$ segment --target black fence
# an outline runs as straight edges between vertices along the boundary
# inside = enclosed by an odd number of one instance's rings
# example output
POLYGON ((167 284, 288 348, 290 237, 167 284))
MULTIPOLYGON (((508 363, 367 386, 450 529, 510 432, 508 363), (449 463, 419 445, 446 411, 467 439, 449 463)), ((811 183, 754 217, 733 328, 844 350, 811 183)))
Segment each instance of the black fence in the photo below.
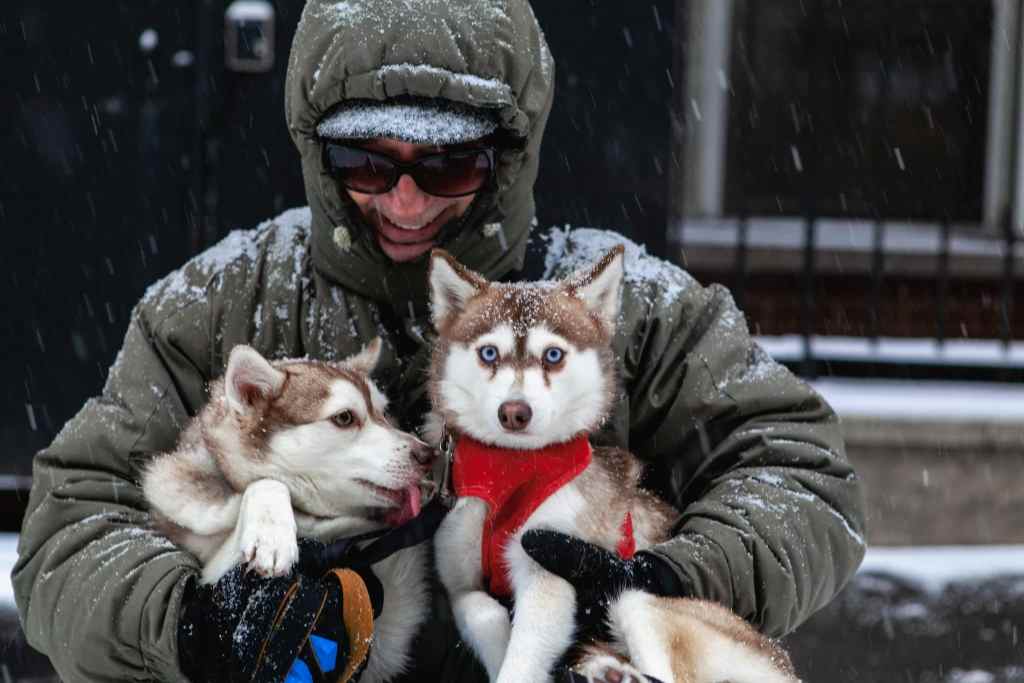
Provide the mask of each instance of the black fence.
MULTIPOLYGON (((955 233, 951 221, 916 227, 914 236, 930 238, 927 253, 905 253, 886 244, 892 228, 886 221, 855 222, 862 234, 857 252, 839 253, 820 243, 822 218, 799 219, 799 239, 786 245, 788 264, 765 263, 778 256, 778 251, 750 238, 760 221, 748 218, 737 218, 727 247, 716 246, 713 268, 689 259, 689 267, 703 279, 725 281, 755 330, 760 328, 758 316, 765 317, 765 299, 795 301, 784 321, 776 320, 770 331, 800 338, 800 354, 787 350, 781 359, 806 378, 825 375, 1003 381, 1024 381, 1024 352, 1014 344, 1024 334, 1024 320, 1014 304, 1021 288, 1020 276, 1021 240, 1009 222, 1004 224, 1001 238, 955 233), (854 337, 864 341, 862 352, 829 352, 831 337, 854 337), (821 310, 823 303, 855 309, 842 324, 830 324, 821 310), (899 346, 900 338, 917 341, 918 352, 886 353, 886 346, 899 346), (912 285, 911 305, 894 301, 894 291, 912 285), (890 318, 901 313, 914 316, 913 324, 896 329, 890 318), (974 300, 979 310, 971 314, 971 335, 961 314, 974 300), (958 242, 967 240, 981 253, 966 255, 956 249, 958 242), (847 284, 827 290, 821 291, 831 279, 847 284), (965 287, 964 268, 974 273, 969 279, 973 286, 965 287), (966 344, 973 345, 973 351, 957 353, 966 344), (751 259, 759 256, 761 264, 751 267, 751 259), (883 320, 883 311, 888 311, 890 320, 883 320), (957 258, 963 266, 954 269, 957 258)), ((685 225, 675 235, 671 245, 685 255, 690 252, 706 255, 710 250, 701 235, 689 242, 685 225)))

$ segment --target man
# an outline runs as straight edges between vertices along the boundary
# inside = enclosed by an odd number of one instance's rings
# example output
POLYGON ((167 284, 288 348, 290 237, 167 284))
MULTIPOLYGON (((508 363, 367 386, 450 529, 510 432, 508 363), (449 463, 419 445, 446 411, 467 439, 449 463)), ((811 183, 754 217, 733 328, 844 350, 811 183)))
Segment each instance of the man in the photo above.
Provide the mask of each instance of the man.
MULTIPOLYGON (((229 349, 244 341, 270 357, 344 358, 377 334, 386 340, 380 375, 404 427, 415 427, 426 407, 422 376, 429 352, 425 253, 436 244, 494 281, 561 276, 622 238, 600 230, 530 234, 539 146, 553 95, 553 62, 526 0, 308 1, 296 34, 288 68, 286 120, 301 157, 309 209, 288 212, 254 231, 235 234, 152 287, 136 309, 122 349, 105 386, 37 457, 13 582, 28 642, 48 655, 65 680, 182 679, 182 667, 202 675, 202 646, 194 635, 208 612, 194 588, 195 560, 150 531, 138 481, 140 464, 155 452, 172 449, 183 423, 205 402, 204 383, 222 373, 229 349)), ((616 580, 631 575, 645 588, 718 600, 771 635, 785 634, 830 600, 855 570, 863 554, 860 484, 845 458, 836 418, 821 398, 751 344, 742 315, 722 288, 703 288, 679 270, 628 248, 625 297, 635 304, 625 311, 615 343, 623 361, 624 396, 601 439, 625 445, 650 463, 648 485, 684 512, 676 537, 643 558, 642 566, 606 565, 616 580)), ((467 647, 459 647, 443 594, 436 593, 432 619, 421 635, 409 680, 477 681, 483 676, 467 647)), ((562 538, 532 538, 537 559, 579 585, 594 579, 571 571, 590 550, 562 538)), ((594 601, 614 586, 596 586, 594 601)))

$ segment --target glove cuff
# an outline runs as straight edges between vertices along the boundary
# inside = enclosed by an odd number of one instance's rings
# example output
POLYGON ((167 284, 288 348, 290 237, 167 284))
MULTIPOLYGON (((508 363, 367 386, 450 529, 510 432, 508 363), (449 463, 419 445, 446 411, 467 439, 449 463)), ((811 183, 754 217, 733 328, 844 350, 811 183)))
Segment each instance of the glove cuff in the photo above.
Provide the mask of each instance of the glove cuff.
POLYGON ((633 559, 643 568, 643 589, 649 593, 665 597, 688 597, 693 595, 693 586, 687 578, 675 570, 669 561, 650 551, 639 551, 633 559))
POLYGON ((205 633, 207 622, 203 601, 197 595, 199 590, 195 577, 191 576, 186 579, 178 615, 177 636, 179 667, 188 679, 194 683, 205 681, 203 664, 206 659, 205 645, 208 641, 205 633))
POLYGON ((374 610, 370 593, 362 576, 350 569, 335 569, 328 573, 339 586, 342 598, 342 617, 350 648, 348 661, 339 681, 346 682, 358 677, 366 663, 373 638, 374 622, 374 610))
POLYGON ((345 683, 356 680, 366 664, 373 637, 374 618, 372 600, 363 578, 352 569, 337 569, 326 573, 321 580, 297 580, 282 598, 264 640, 248 659, 250 651, 235 653, 243 662, 242 670, 253 672, 248 680, 261 683, 285 679, 289 681, 313 681, 328 680, 345 683))

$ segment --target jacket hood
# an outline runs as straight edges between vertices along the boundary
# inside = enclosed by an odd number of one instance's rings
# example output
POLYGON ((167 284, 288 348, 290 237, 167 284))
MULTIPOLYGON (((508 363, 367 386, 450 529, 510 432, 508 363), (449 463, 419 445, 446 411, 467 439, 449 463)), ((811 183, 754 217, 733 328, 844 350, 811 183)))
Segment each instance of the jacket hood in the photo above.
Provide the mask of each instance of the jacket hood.
POLYGON ((356 101, 404 101, 427 98, 483 109, 497 121, 504 138, 513 141, 498 154, 495 189, 480 193, 467 213, 442 232, 441 245, 474 270, 496 280, 521 266, 534 213, 533 186, 537 176, 539 148, 553 96, 553 59, 527 0, 309 0, 304 9, 292 45, 286 84, 286 115, 289 131, 300 153, 307 197, 312 211, 311 246, 314 266, 332 280, 372 300, 389 302, 404 316, 411 306, 419 316, 426 311, 427 257, 398 265, 380 252, 372 233, 347 195, 323 169, 317 125, 337 107, 356 101))

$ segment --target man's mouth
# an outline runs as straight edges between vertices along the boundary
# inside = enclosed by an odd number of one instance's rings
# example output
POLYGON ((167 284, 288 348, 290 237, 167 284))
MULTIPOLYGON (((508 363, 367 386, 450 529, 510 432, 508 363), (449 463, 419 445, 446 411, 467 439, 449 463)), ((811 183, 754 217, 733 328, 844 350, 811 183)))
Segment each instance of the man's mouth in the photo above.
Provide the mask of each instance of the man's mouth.
POLYGON ((447 211, 443 211, 426 223, 412 224, 406 224, 391 220, 381 212, 377 213, 375 222, 378 233, 387 241, 397 244, 414 244, 432 240, 440 230, 447 218, 447 211))
POLYGON ((399 262, 412 260, 425 253, 435 244, 435 239, 443 226, 450 216, 449 210, 444 210, 427 223, 418 225, 411 225, 404 227, 393 222, 378 211, 373 218, 372 222, 376 230, 377 240, 380 247, 385 254, 394 261, 399 262))

